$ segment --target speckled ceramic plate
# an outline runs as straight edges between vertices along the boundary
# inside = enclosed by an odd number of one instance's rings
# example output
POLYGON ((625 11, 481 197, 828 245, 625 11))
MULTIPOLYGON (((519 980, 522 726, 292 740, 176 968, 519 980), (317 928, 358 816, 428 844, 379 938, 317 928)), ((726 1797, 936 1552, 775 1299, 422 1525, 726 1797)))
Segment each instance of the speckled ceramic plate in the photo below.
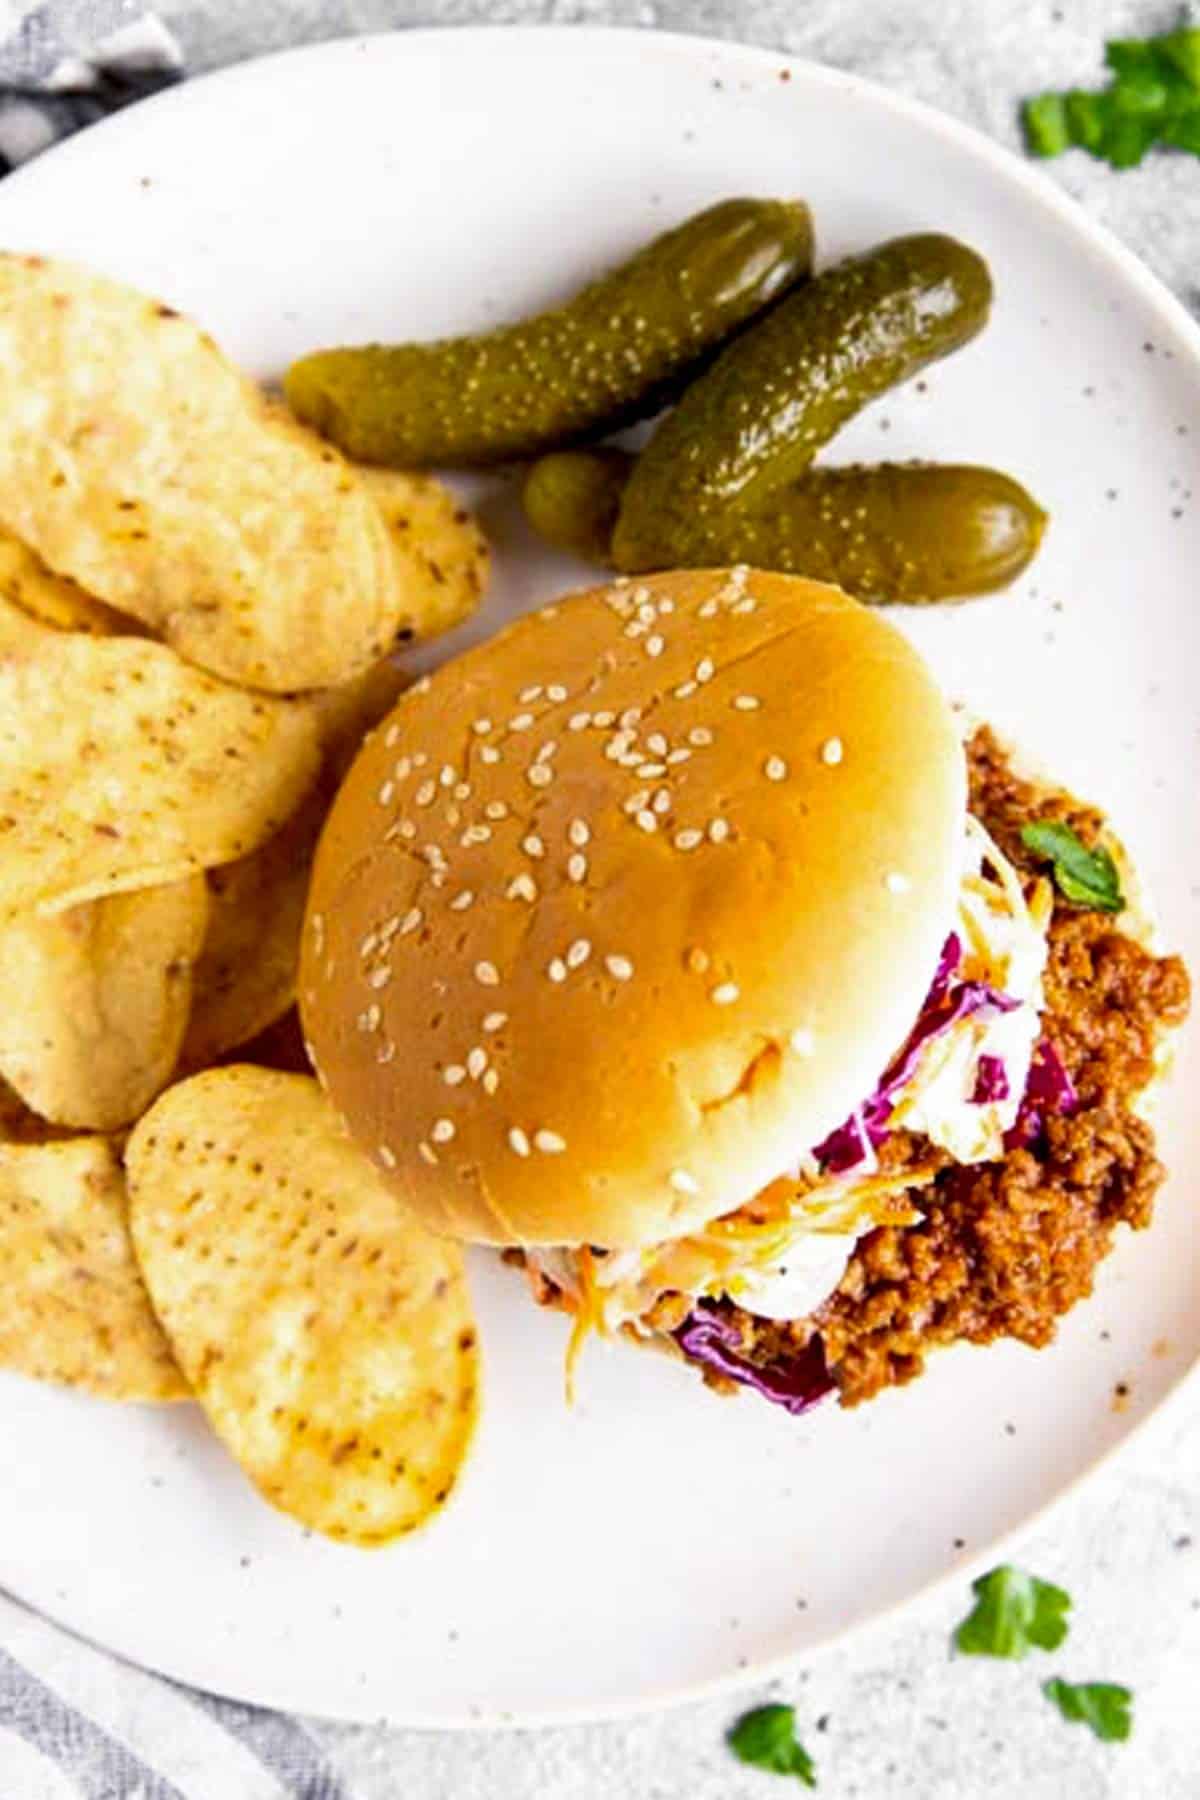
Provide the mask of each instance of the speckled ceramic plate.
MULTIPOLYGON (((962 127, 855 79, 731 46, 642 34, 511 30, 417 33, 305 50, 187 85, 81 137, 0 186, 0 242, 76 255, 192 310, 249 368, 268 374, 317 343, 480 327, 556 297, 686 212, 730 193, 803 193, 812 203, 826 260, 913 228, 963 235, 990 259, 998 292, 993 322, 977 343, 856 422, 837 454, 981 460, 1011 469, 1051 508, 1054 524, 1035 569, 1014 592, 972 606, 904 619, 950 690, 1020 739, 1038 761, 1110 806, 1157 893, 1168 939, 1200 966, 1200 511, 1193 499, 1200 425, 1200 332, 1148 273, 1032 171, 962 127)), ((193 1410, 118 1410, 11 1378, 0 1380, 0 1584, 112 1650, 181 1679, 266 1704, 445 1727, 599 1716, 685 1697, 804 1653, 983 1557, 1122 1440, 1177 1384, 1199 1351, 1197 1032, 1185 1046, 1161 1135, 1172 1173, 1152 1232, 1125 1239, 1048 1353, 1008 1346, 943 1354, 922 1382, 852 1414, 825 1409, 797 1422, 750 1399, 723 1404, 668 1360, 617 1351, 589 1356, 575 1412, 561 1403, 562 1321, 535 1311, 513 1275, 480 1256, 474 1272, 486 1344, 486 1409, 478 1445, 457 1498, 430 1530, 385 1552, 361 1554, 311 1538, 258 1502, 193 1410)), ((535 551, 500 478, 480 496, 498 551, 498 579, 478 630, 576 580, 581 571, 535 551)))

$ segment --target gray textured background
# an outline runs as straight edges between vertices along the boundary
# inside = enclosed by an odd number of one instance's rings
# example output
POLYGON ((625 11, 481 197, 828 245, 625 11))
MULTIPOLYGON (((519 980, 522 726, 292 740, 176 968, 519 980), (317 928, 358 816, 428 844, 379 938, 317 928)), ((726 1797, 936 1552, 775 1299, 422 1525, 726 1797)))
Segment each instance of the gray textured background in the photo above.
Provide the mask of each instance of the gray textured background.
MULTIPOLYGON (((948 1633, 965 1609, 966 1594, 950 1593, 817 1660, 768 1692, 796 1702, 803 1736, 818 1760, 824 1800, 1183 1800, 1200 1800, 1200 1392, 1194 1387, 1170 1415, 1041 1526, 1020 1553, 1024 1565, 1071 1588, 1077 1622, 1058 1664, 1071 1679, 1121 1679, 1136 1689, 1137 1728, 1129 1746, 1104 1747, 1059 1720, 1037 1692, 1043 1670, 1027 1665, 951 1662, 948 1633)), ((1178 20, 1178 7, 1144 0, 677 0, 436 0, 417 6, 397 0, 222 0, 207 6, 159 0, 195 71, 322 36, 400 26, 486 22, 611 23, 696 32, 766 45, 851 69, 934 104, 1016 145, 1015 101, 1032 89, 1100 80, 1103 39, 1167 29, 1178 20)), ((801 1791, 733 1763, 722 1735, 741 1702, 718 1701, 620 1725, 460 1738, 349 1727, 317 1728, 362 1800, 748 1800, 801 1791)), ((1053 166, 1064 187, 1136 249, 1195 309, 1200 310, 1200 161, 1160 157, 1119 177, 1074 155, 1053 166)), ((126 15, 121 0, 79 1, 79 19, 126 15)), ((497 1644, 497 1657, 520 1655, 518 1644, 497 1644)))

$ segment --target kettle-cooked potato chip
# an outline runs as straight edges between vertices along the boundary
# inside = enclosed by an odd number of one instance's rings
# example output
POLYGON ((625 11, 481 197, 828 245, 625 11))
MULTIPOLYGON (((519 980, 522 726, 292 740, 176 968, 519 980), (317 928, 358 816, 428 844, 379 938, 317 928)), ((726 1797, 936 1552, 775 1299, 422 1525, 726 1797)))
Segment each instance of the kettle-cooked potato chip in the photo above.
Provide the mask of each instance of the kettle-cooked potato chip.
POLYGON ((0 522, 56 570, 100 600, 145 622, 191 662, 231 680, 278 693, 334 685, 365 669, 391 647, 406 616, 406 601, 389 537, 372 496, 342 456, 264 397, 193 322, 132 288, 69 264, 35 256, 4 254, 0 267, 0 522))
POLYGON ((295 997, 303 915, 314 849, 331 796, 322 783, 275 835, 248 856, 207 872, 210 903, 208 929, 194 977, 192 1007, 180 1058, 183 1071, 198 1070, 257 1035, 288 1009, 295 997))
POLYGON ((451 629, 475 611, 486 585, 491 564, 488 544, 472 515, 443 484, 431 475, 363 466, 358 472, 378 505, 389 532, 403 589, 406 636, 421 640, 451 629))
POLYGON ((37 649, 54 634, 55 630, 0 593, 0 658, 27 654, 37 649))
POLYGON ((202 1073, 166 1091, 137 1126, 127 1146, 133 1239, 157 1314, 213 1428, 270 1502, 315 1529, 358 1545, 376 1545, 414 1528, 446 1499, 469 1444, 476 1412, 479 1356, 460 1247, 432 1236, 408 1217, 364 1154, 353 1144, 314 1079, 244 1065, 202 1073))
POLYGON ((249 853, 289 817, 316 776, 320 757, 312 707, 236 690, 187 665, 166 647, 138 638, 103 639, 64 633, 51 635, 28 655, 0 660, 0 920, 28 909, 59 911, 88 899, 172 881, 249 853))
POLYGON ((32 1111, 15 1091, 0 1076, 0 1144, 41 1144, 71 1135, 63 1128, 49 1124, 32 1111))
POLYGON ((85 632, 100 636, 144 634, 141 625, 97 601, 71 580, 57 575, 26 545, 10 533, 0 529, 0 597, 46 624, 60 630, 85 632))
POLYGON ((49 917, 28 913, 0 925, 0 1073, 32 1109, 54 1124, 110 1132, 133 1121, 171 1079, 189 1018, 193 969, 205 937, 209 894, 202 874, 181 881, 90 902, 49 917))
POLYGON ((149 1302, 129 1237, 125 1181, 117 1142, 103 1136, 84 1136, 37 1144, 0 1144, 0 1324, 0 1366, 41 1380, 62 1383, 117 1401, 167 1401, 186 1398, 188 1391, 149 1302))

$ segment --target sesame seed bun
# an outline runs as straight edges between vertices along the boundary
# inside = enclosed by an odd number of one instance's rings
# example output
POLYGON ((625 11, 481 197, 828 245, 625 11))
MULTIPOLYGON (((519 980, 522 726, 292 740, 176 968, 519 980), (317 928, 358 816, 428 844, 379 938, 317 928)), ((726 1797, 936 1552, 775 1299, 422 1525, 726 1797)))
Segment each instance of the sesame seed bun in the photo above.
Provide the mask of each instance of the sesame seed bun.
POLYGON ((337 799, 317 855, 301 967, 302 1017, 318 1070, 350 1128, 406 1201, 432 1228, 490 1244, 631 1247, 688 1231, 739 1205, 840 1122, 870 1087, 916 1017, 953 914, 966 798, 965 757, 952 714, 915 651, 893 627, 831 586, 741 570, 673 572, 578 595, 523 619, 411 689, 364 747, 337 799))

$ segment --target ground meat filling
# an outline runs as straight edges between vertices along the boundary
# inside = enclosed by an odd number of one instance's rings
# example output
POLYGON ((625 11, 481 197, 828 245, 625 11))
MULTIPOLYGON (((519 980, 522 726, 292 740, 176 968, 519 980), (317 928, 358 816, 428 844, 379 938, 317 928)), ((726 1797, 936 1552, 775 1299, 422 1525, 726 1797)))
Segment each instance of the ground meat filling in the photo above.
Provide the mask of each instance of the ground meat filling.
MULTIPOLYGON (((783 1363, 818 1334, 842 1404, 854 1405, 922 1373, 930 1349, 960 1340, 982 1344, 1007 1336, 1041 1347, 1053 1338, 1058 1317, 1091 1291, 1096 1266, 1110 1250, 1116 1225, 1148 1226, 1163 1172, 1149 1127, 1131 1112, 1130 1103, 1152 1076, 1155 1043, 1164 1028, 1182 1022, 1190 999, 1187 973, 1178 957, 1156 958, 1120 932, 1120 920, 1059 901, 1050 928, 1044 1030, 1062 1057, 1079 1093, 1080 1107, 1070 1117, 1051 1117, 1035 1147, 1012 1151, 1002 1162, 975 1166, 946 1164, 920 1199, 925 1221, 912 1227, 879 1229, 859 1243, 839 1288, 810 1319, 787 1324, 761 1319, 725 1301, 720 1310, 736 1326, 745 1358, 763 1367, 783 1363)), ((1086 843, 1094 841, 1102 817, 1071 798, 1031 786, 1017 777, 991 733, 983 728, 968 745, 972 810, 1019 870, 1036 867, 1020 840, 1020 826, 1034 816, 1068 821, 1086 843)), ((913 1140, 898 1132, 883 1149, 884 1163, 902 1167, 915 1153, 913 1140)))

